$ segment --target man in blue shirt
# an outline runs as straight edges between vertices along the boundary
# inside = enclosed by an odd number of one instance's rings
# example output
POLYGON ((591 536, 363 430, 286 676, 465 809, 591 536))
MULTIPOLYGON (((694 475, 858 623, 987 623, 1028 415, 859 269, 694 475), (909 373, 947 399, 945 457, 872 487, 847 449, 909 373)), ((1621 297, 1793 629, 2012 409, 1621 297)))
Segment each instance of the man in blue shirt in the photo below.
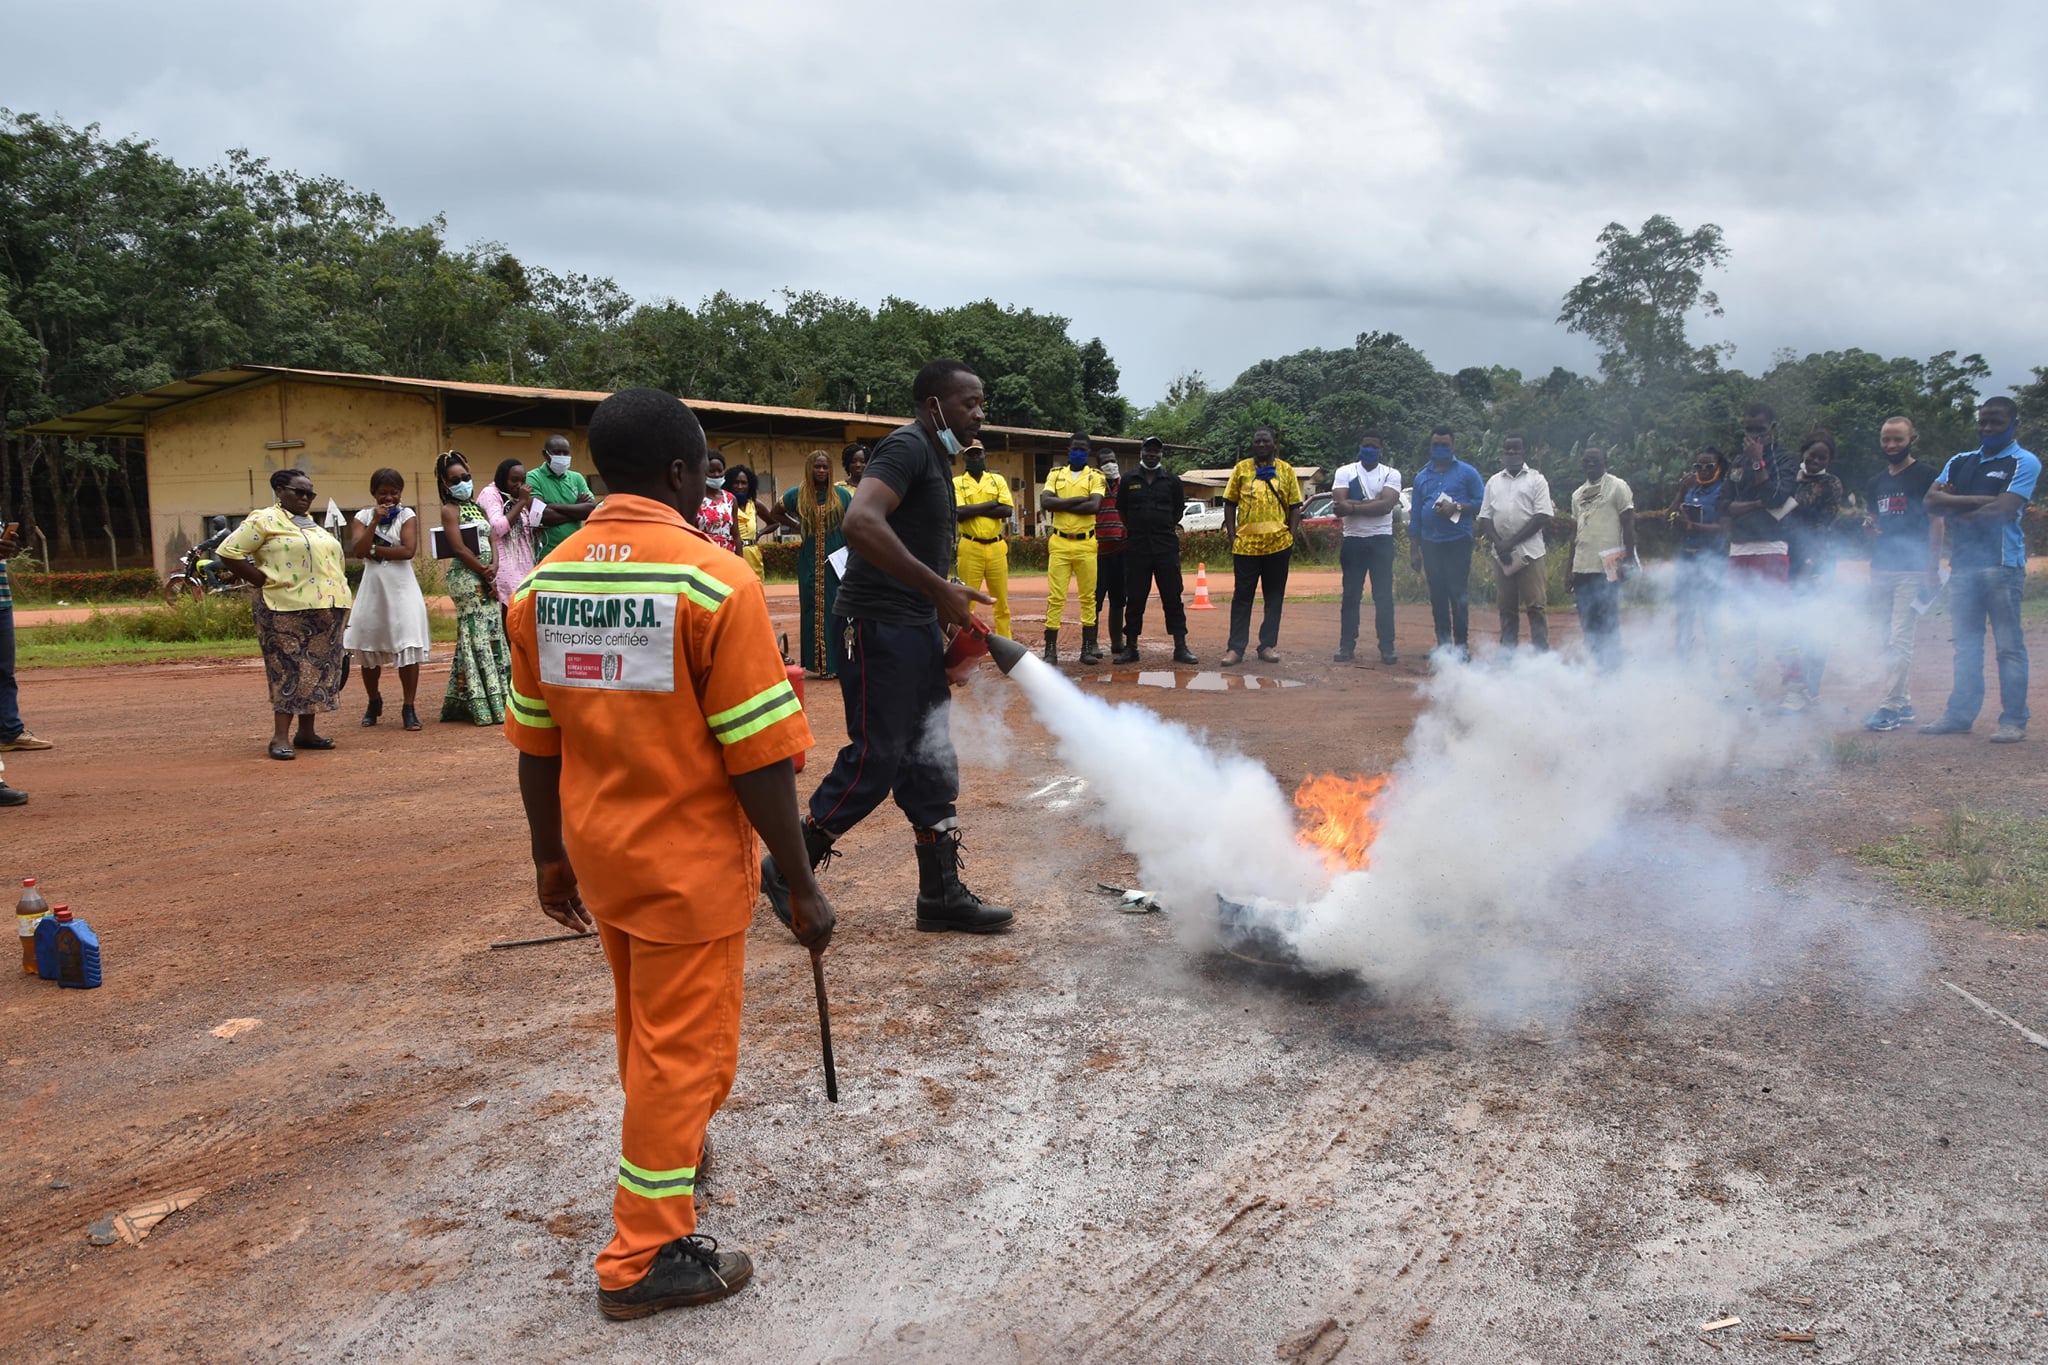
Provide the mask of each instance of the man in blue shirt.
POLYGON ((1485 484, 1475 467, 1454 457, 1450 427, 1439 425, 1432 431, 1429 462, 1415 475, 1410 512, 1410 568, 1426 574, 1438 649, 1454 643, 1462 656, 1468 659, 1469 575, 1474 542, 1474 524, 1484 500, 1485 484))
POLYGON ((1979 449, 1954 455, 1924 499, 1927 512, 1946 521, 1950 554, 1954 657, 1953 688, 1943 718, 1920 728, 1923 734, 1969 733, 1985 699, 1984 636, 1987 622, 1994 637, 2002 706, 1993 743, 2016 743, 2025 738, 2029 665, 2020 616, 2026 553, 2021 517, 2040 475, 2040 459, 2016 444, 2017 405, 2010 397, 1999 396, 1986 400, 1978 410, 1979 449))

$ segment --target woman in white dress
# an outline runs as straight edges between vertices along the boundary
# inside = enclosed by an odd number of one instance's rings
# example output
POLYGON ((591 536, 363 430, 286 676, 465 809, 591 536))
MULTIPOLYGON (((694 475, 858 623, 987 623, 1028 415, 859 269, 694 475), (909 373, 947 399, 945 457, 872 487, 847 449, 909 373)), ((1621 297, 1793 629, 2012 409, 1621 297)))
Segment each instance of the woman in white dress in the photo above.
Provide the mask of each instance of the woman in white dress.
POLYGON ((404 479, 395 469, 383 468, 371 475, 372 506, 360 510, 353 526, 351 553, 366 563, 342 642, 360 670, 369 702, 361 725, 376 725, 383 707, 379 686, 383 667, 397 666, 403 695, 402 718, 406 731, 422 729, 415 707, 420 666, 430 655, 430 626, 427 606, 412 563, 418 549, 418 522, 414 510, 402 505, 404 479))

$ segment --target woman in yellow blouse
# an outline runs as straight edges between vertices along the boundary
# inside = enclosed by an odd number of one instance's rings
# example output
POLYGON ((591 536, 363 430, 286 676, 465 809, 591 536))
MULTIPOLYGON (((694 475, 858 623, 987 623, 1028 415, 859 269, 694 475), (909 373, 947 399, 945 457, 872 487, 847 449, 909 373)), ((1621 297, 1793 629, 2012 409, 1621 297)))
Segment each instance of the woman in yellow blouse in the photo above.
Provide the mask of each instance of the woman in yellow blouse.
POLYGON ((734 521, 736 538, 742 556, 757 576, 765 581, 763 556, 758 546, 758 538, 763 525, 757 502, 759 491, 755 474, 748 466, 737 464, 726 467, 725 490, 733 496, 735 507, 734 521))
POLYGON ((1296 525, 1303 498, 1292 465, 1279 458, 1277 435, 1269 428, 1260 428, 1253 436, 1251 457, 1236 464, 1225 490, 1224 534, 1232 540, 1234 583, 1227 650, 1221 662, 1227 666, 1241 663, 1248 640, 1254 589, 1265 599, 1257 650, 1259 659, 1272 664, 1280 659, 1276 651, 1296 525))
POLYGON ((261 590, 252 610, 268 678, 275 727, 267 754, 273 759, 292 760, 296 750, 330 750, 336 742, 315 733, 315 713, 333 711, 344 680, 345 651, 342 642, 352 595, 346 580, 342 545, 310 517, 314 486, 304 470, 282 469, 269 476, 278 503, 251 513, 218 547, 221 569, 261 590))

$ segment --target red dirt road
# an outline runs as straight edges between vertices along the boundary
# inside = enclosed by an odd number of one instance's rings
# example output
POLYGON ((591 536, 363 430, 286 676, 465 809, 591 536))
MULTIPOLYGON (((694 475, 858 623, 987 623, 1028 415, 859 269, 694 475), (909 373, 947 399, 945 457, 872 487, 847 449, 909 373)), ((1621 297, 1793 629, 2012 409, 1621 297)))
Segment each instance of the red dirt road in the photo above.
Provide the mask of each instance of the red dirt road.
MULTIPOLYGON (((1181 952, 1159 917, 1119 917, 1091 888, 1132 878, 1131 860, 1072 811, 1030 797, 1061 771, 1049 737, 1016 701, 1004 729, 963 735, 970 884, 1019 908, 1015 933, 969 942, 912 933, 907 831, 888 807, 848 837, 828 881, 843 921, 829 964, 844 1102, 823 1101, 806 959, 763 911, 751 936, 740 1083, 718 1125, 721 1166, 700 1198, 705 1228, 754 1253, 758 1283, 728 1303, 632 1325, 597 1318, 589 1260, 607 1235, 617 1113, 608 975, 593 944, 488 952, 489 941, 551 932, 535 908, 509 749, 498 734, 450 725, 358 729, 359 691, 326 724, 339 750, 268 763, 262 673, 255 663, 27 673, 23 710, 57 750, 7 757, 32 805, 0 813, 0 875, 36 875, 102 932, 108 985, 76 993, 17 978, 0 992, 8 1176, 0 1184, 0 1358, 28 1361, 417 1360, 1666 1360, 1688 1352, 1782 1361, 1779 1328, 1817 1331, 1810 1359, 2048 1359, 2048 1189, 2039 1152, 2048 1056, 1939 988, 1939 974, 2048 1029, 2048 952, 2041 941, 1916 909, 1827 855, 1988 791, 2006 808, 2048 814, 2037 739, 2009 750, 1890 734, 1875 760, 1754 797, 1758 834, 1934 936, 1929 979, 1904 1002, 1880 1006, 1793 969, 1701 1014, 1672 1015, 1647 998, 1607 1001, 1566 1038, 1489 1034, 1363 993, 1314 995, 1181 952), (85 1226, 112 1211, 193 1185, 208 1192, 136 1247, 88 1247, 85 1226), (1698 1324, 1732 1313, 1745 1325, 1700 1344, 1698 1324)), ((1392 668, 1329 665, 1335 606, 1292 604, 1278 674, 1312 684, 1291 691, 1126 693, 1262 758, 1285 782, 1316 768, 1390 766, 1413 721, 1419 652, 1392 668)), ((813 683, 813 784, 839 734, 830 690, 813 683)), ((1942 647, 1922 637, 1921 696, 1939 697, 1942 647)), ((1215 660, 1226 612, 1196 617, 1196 650, 1215 660)), ((1191 838, 1228 837, 1212 813, 1189 812, 1191 838)), ((1403 645, 1426 633, 1426 612, 1402 609, 1403 645)), ((429 669, 422 711, 436 712, 445 673, 429 669)))

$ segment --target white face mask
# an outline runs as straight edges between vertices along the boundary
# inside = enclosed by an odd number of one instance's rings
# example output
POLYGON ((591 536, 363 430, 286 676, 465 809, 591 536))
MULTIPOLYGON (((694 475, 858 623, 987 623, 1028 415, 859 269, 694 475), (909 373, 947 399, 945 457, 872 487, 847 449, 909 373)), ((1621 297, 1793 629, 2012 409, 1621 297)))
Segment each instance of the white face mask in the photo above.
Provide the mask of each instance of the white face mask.
POLYGON ((719 491, 724 489, 726 480, 723 476, 707 476, 706 483, 708 488, 713 491, 719 491))
POLYGON ((1107 479, 1117 479, 1120 475, 1120 469, 1118 464, 1114 462, 1107 462, 1102 465, 1102 472, 1107 479))
POLYGON ((449 485, 449 490, 452 496, 459 501, 466 501, 470 499, 474 491, 474 482, 470 479, 465 479, 460 482, 449 485))
POLYGON ((546 462, 550 471, 558 477, 566 474, 569 470, 571 457, 566 454, 549 454, 546 462))
POLYGON ((961 453, 963 446, 947 424, 942 409, 937 400, 933 400, 933 414, 939 442, 949 456, 956 457, 961 453))

